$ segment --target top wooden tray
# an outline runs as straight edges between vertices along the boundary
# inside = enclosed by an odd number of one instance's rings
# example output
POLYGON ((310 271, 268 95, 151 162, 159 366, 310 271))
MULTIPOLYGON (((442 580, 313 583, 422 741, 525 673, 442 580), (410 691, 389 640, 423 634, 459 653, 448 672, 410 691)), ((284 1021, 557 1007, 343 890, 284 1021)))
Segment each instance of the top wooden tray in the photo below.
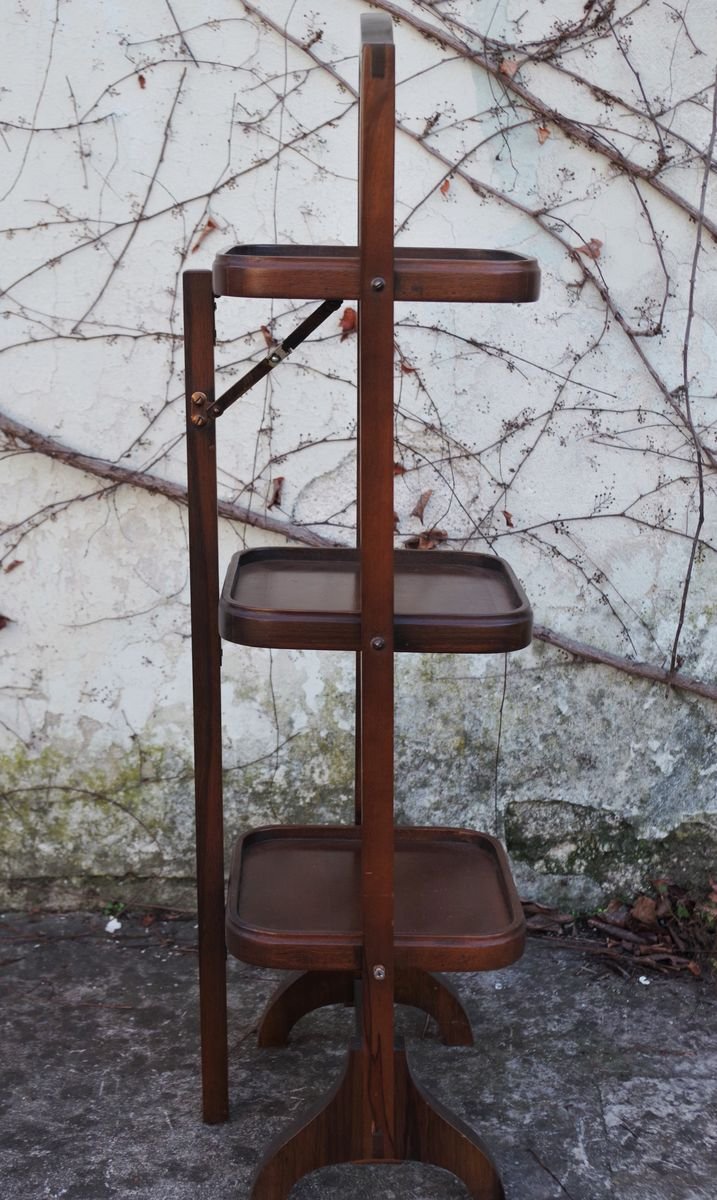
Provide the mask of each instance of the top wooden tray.
MULTIPOLYGON (((424 301, 517 303, 537 300, 540 288, 540 270, 535 259, 499 250, 412 248, 397 247, 394 256, 394 286, 396 301, 424 301)), ((338 247, 248 245, 235 247, 215 258, 213 268, 213 286, 215 295, 301 299, 357 299, 359 294, 359 252, 357 247, 338 247)))

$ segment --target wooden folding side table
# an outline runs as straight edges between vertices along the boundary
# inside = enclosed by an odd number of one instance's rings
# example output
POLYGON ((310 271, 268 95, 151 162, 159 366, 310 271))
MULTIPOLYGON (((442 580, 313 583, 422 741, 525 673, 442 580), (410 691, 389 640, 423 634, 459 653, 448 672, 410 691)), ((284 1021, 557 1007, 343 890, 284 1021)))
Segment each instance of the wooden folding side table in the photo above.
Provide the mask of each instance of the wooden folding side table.
POLYGON ((313 1108, 268 1150, 253 1183, 253 1200, 283 1200, 301 1175, 330 1163, 420 1160, 454 1171, 479 1200, 499 1200, 504 1195, 498 1174, 479 1138, 428 1095, 413 1077, 394 1033, 394 1001, 416 1004, 435 1014, 447 1042, 470 1041, 468 1022, 455 994, 435 972, 493 970, 515 961, 524 949, 524 921, 504 851, 493 837, 466 829, 395 827, 393 812, 394 652, 506 653, 529 644, 532 626, 531 607, 505 561, 476 553, 395 551, 393 544, 393 300, 501 303, 535 300, 540 286, 536 261, 502 251, 393 249, 394 52, 389 18, 372 14, 362 18, 359 142, 359 247, 239 246, 216 258, 213 270, 184 273, 200 961, 200 996, 204 1119, 215 1123, 228 1118, 225 947, 245 962, 297 972, 281 987, 262 1023, 262 1044, 282 1043, 295 1019, 312 1008, 342 1000, 356 1003, 357 1031, 342 1078, 323 1103, 313 1108), (358 532, 356 549, 255 549, 234 555, 219 595, 215 421, 346 299, 358 299, 358 532), (225 906, 220 695, 221 639, 253 646, 353 650, 357 661, 356 820, 352 826, 276 826, 247 832, 235 845, 225 906), (214 305, 216 296, 273 297, 322 300, 318 309, 241 381, 216 398, 214 387, 214 305))

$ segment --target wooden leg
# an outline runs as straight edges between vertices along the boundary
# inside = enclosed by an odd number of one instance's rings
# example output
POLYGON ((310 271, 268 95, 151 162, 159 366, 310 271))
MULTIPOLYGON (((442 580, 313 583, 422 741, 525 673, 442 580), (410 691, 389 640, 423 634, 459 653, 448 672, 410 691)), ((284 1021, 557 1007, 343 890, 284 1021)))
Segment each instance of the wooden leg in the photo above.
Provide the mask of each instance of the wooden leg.
POLYGON ((402 1109, 405 1121, 403 1141, 405 1158, 440 1167, 450 1172, 463 1181, 474 1200, 506 1200, 500 1176, 482 1140, 463 1122, 432 1097, 413 1077, 402 1050, 397 1050, 397 1108, 399 1117, 402 1109))
POLYGON ((353 1006, 354 976, 350 971, 317 971, 295 972, 279 986, 271 998, 261 1020, 258 1033, 258 1043, 261 1048, 283 1046, 287 1044, 290 1030, 302 1016, 321 1007, 337 1004, 353 1006))
POLYGON ((402 1048, 394 1050, 394 1063, 396 1088, 395 1143, 391 1153, 383 1157, 366 1157, 363 1148, 367 1142, 361 1129, 363 1050, 351 1049, 345 1073, 326 1099, 313 1107, 293 1124, 289 1132, 271 1145, 254 1178, 250 1200, 286 1200, 296 1182, 306 1174, 326 1166, 339 1163, 398 1162, 409 1159, 438 1166, 451 1172, 465 1183, 473 1200, 505 1200, 503 1188, 497 1171, 480 1139, 470 1129, 441 1106, 414 1080, 402 1048))
POLYGON ((400 1004, 416 1007, 431 1016, 436 1021, 443 1044, 454 1046, 472 1046, 474 1042, 469 1018, 457 992, 444 975, 409 968, 396 970, 395 1001, 400 1004))
POLYGON ((214 400, 214 306, 211 271, 189 271, 184 274, 184 329, 185 341, 189 533, 192 641, 199 968, 203 1117, 207 1123, 220 1123, 228 1119, 226 974, 224 923, 224 878, 220 674, 221 649, 218 627, 218 557, 215 424, 196 424, 192 395, 199 392, 214 400))
MULTIPOLYGON (((311 971, 294 973, 278 987, 269 1002, 261 1021, 258 1034, 258 1043, 261 1048, 286 1046, 292 1028, 301 1017, 321 1007, 337 1004, 352 1006, 354 977, 351 973, 338 971, 311 971)), ((470 1046, 474 1043, 469 1019, 456 991, 443 975, 429 973, 421 970, 397 968, 395 976, 395 1002, 422 1010, 436 1021, 444 1045, 470 1046)))
POLYGON ((351 1051, 347 1065, 338 1083, 325 1098, 321 1100, 293 1123, 288 1132, 277 1139, 271 1144, 255 1175, 249 1200, 286 1200, 294 1184, 305 1175, 324 1166, 338 1163, 356 1161, 360 1151, 360 1112, 361 1108, 360 1067, 356 1061, 361 1051, 351 1051))

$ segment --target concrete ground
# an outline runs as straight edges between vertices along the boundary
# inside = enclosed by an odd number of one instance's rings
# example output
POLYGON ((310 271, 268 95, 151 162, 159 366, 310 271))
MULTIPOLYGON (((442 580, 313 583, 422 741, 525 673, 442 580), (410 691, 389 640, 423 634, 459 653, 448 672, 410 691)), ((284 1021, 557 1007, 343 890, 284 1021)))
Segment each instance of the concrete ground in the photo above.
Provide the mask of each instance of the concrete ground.
MULTIPOLYGON (((338 1076, 351 1026, 350 1012, 335 1008, 302 1020, 287 1050, 258 1051, 254 1037, 256 1020, 279 975, 231 964, 232 1121, 223 1127, 203 1127, 198 1108, 195 927, 191 920, 158 921, 146 929, 138 919, 123 919, 116 933, 106 933, 107 916, 11 916, 0 919, 2 1058, 0 1066, 0 1193, 4 1200, 139 1198, 158 1200, 240 1200, 248 1195, 249 1177, 267 1141, 338 1076)), ((717 1194, 717 990, 714 983, 651 976, 649 984, 613 975, 596 960, 533 940, 523 961, 502 973, 454 977, 471 1015, 478 1044, 472 1049, 443 1047, 415 1010, 401 1010, 400 1023, 417 1078, 482 1135, 498 1163, 509 1200, 713 1200, 717 1194)), ((410 1164, 398 1167, 331 1167, 297 1184, 291 1200, 458 1200, 468 1194, 456 1180, 440 1170, 410 1164)))

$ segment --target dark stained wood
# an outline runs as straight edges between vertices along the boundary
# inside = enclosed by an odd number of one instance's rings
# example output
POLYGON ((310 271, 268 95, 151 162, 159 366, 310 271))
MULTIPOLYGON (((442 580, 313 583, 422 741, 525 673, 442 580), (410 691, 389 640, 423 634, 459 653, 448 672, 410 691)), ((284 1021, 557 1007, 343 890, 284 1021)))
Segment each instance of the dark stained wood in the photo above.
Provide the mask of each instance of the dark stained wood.
MULTIPOLYGON (((394 294, 397 301, 422 301, 461 303, 525 303, 537 300, 540 292, 540 271, 535 259, 505 251, 473 249, 435 249, 396 247, 393 269, 394 294)), ((215 258, 213 271, 216 295, 302 299, 337 298, 354 301, 359 295, 359 251, 357 247, 337 247, 249 245, 238 246, 215 258)))
POLYGON ((360 846, 362 1021, 362 1121, 363 1157, 390 1158, 394 1155, 395 1132, 393 1030, 394 1003, 393 708, 394 704, 393 589, 393 274, 395 71, 391 23, 374 13, 362 16, 359 117, 358 220, 360 254, 358 320, 358 445, 361 631, 360 687, 361 705, 360 779, 362 820, 360 846))
MULTIPOLYGON (((384 14, 363 14, 360 62, 358 248, 240 246, 215 260, 214 288, 224 295, 358 300, 358 543, 356 551, 254 550, 233 559, 221 599, 222 632, 230 639, 255 645, 351 649, 357 654, 355 827, 279 827, 247 833, 235 847, 226 910, 226 942, 245 962, 300 971, 281 987, 259 1032, 261 1044, 280 1044, 303 1012, 354 996, 359 1037, 344 1074, 327 1101, 309 1111, 269 1151, 254 1181, 253 1200, 283 1200, 299 1177, 328 1163, 401 1161, 409 1157, 443 1166, 464 1180, 476 1200, 504 1200, 494 1165, 475 1135, 434 1102, 413 1079, 394 1037, 394 1001, 418 1004, 436 1017, 448 1041, 470 1045, 470 1026, 454 990, 429 970, 491 970, 519 958, 525 939, 524 919, 504 851, 493 837, 467 830, 393 827, 394 651, 504 652, 529 642, 532 618, 525 595, 506 564, 491 556, 393 551, 393 299, 512 302, 536 299, 540 276, 535 261, 502 251, 393 250, 394 60, 391 23, 384 14)), ((203 1087, 205 1121, 224 1121, 228 1111, 221 768, 220 668, 215 420, 243 385, 228 392, 215 411, 212 276, 206 271, 185 274, 188 443, 203 1087)))
POLYGON ((204 404, 203 411, 207 416, 214 419, 222 415, 239 399, 274 369, 339 307, 341 302, 336 299, 324 302, 279 343, 269 350, 265 358, 255 365, 239 380, 232 384, 212 405, 204 404))
MULTIPOLYGON (((235 554, 230 563, 220 599, 220 632, 225 639, 245 645, 312 649, 357 650, 361 645, 361 604, 359 580, 359 557, 357 551, 284 547, 254 549, 235 554)), ((395 607, 393 626, 396 652, 504 653, 528 646, 532 636, 532 613, 527 597, 508 564, 497 556, 449 551, 428 552, 401 550, 394 552, 395 607)), ((360 691, 357 711, 360 725, 360 691)))
POLYGON ((396 1094, 397 1114, 405 1123, 399 1134, 405 1158, 442 1167, 462 1180, 474 1200, 505 1200, 505 1195, 499 1175, 484 1143, 470 1127, 448 1110, 417 1082, 409 1068, 403 1052, 399 1049, 397 1053, 397 1087, 396 1094))
MULTIPOLYGON (((349 971, 294 971, 279 986, 271 997, 260 1022, 257 1038, 260 1047, 279 1047, 287 1045, 291 1029, 305 1015, 322 1007, 334 1005, 354 1006, 354 974, 349 971)), ((444 1044, 454 1046, 473 1046, 473 1037, 469 1019, 456 991, 443 976, 416 969, 398 967, 395 971, 395 1003, 419 1008, 434 1019, 444 1044)))
POLYGON ((361 748, 362 744, 361 735, 361 651, 357 649, 355 657, 355 690, 354 745, 354 822, 356 826, 360 826, 362 822, 361 769, 361 748))
MULTIPOLYGON (((237 842, 230 873, 226 933, 228 947, 237 957, 260 966, 288 969, 359 970, 361 966, 362 927, 361 878, 362 830, 346 826, 277 826, 252 831, 237 842)), ((495 838, 471 830, 400 826, 390 831, 395 850, 395 956, 397 965, 432 971, 492 970, 510 964, 522 954, 525 937, 524 917, 504 850, 495 838)))
POLYGON ((405 968, 397 967, 396 976, 395 999, 397 1003, 418 1008, 432 1017, 436 1023, 442 1040, 447 1046, 472 1046, 474 1042, 470 1021, 456 989, 442 974, 431 973, 417 968, 405 968))
POLYGON ((220 682, 221 653, 217 614, 219 593, 215 429, 212 422, 200 427, 193 422, 198 408, 191 395, 201 391, 211 403, 214 395, 214 304, 210 271, 189 271, 184 274, 184 313, 191 613, 193 689, 198 918, 203 1114, 206 1123, 224 1122, 228 1116, 226 982, 224 927, 224 874, 220 682))
POLYGON ((449 1171, 464 1182, 473 1200, 506 1200, 500 1178, 484 1144, 466 1125, 440 1105, 415 1079, 408 1065, 403 1047, 399 1046, 393 1053, 396 1084, 395 1140, 392 1154, 365 1155, 360 1127, 363 1054, 361 1048, 352 1048, 345 1071, 329 1095, 296 1121, 287 1133, 272 1143, 255 1176, 250 1194, 252 1200, 286 1200, 294 1184, 305 1175, 324 1166, 346 1162, 361 1163, 414 1160, 437 1165, 449 1171))
POLYGON ((335 1163, 361 1161, 363 1153, 361 1133, 362 1129, 361 1097, 361 1052, 354 1049, 349 1055, 346 1067, 338 1082, 327 1095, 306 1110, 277 1138, 270 1144, 257 1170, 250 1189, 250 1200, 286 1200, 297 1180, 310 1172, 335 1163))
POLYGON ((354 972, 313 970, 292 972, 278 987, 270 999, 262 1017, 257 1034, 258 1045, 263 1048, 286 1046, 290 1031, 297 1022, 308 1013, 326 1006, 337 1005, 354 1006, 354 972))

